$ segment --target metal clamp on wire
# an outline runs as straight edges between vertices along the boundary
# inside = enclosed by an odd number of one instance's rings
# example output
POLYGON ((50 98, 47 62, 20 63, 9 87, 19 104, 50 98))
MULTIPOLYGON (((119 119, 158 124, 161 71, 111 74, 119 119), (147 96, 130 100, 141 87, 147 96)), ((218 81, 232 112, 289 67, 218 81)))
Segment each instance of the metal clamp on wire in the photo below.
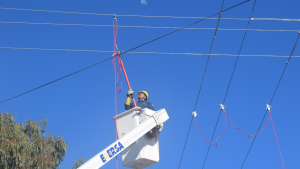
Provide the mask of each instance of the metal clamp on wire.
MULTIPOLYGON (((118 51, 118 53, 121 57, 122 52, 123 51, 118 51)), ((121 58, 120 57, 120 59, 121 59, 121 58)))
POLYGON ((220 108, 224 111, 225 111, 225 107, 226 109, 225 105, 221 104, 220 103, 220 108))
POLYGON ((270 105, 266 104, 266 108, 270 113, 270 111, 272 107, 270 105))
POLYGON ((197 114, 195 110, 192 114, 196 119, 197 114))

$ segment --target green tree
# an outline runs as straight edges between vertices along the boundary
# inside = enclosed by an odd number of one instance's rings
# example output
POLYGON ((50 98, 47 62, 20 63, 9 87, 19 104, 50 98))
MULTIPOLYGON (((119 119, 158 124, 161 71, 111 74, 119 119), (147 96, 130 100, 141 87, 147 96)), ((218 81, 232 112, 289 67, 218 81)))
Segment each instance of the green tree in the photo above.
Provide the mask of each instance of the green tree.
POLYGON ((83 163, 84 165, 84 160, 86 159, 83 158, 78 159, 80 160, 76 159, 76 163, 74 165, 72 169, 76 169, 79 168, 83 163))
POLYGON ((15 114, 0 113, 0 169, 56 169, 60 164, 63 160, 67 152, 67 148, 68 146, 61 136, 55 137, 49 133, 47 138, 45 138, 45 130, 47 126, 47 120, 42 118, 37 121, 28 120, 26 124, 20 123, 16 123, 13 117, 15 114))

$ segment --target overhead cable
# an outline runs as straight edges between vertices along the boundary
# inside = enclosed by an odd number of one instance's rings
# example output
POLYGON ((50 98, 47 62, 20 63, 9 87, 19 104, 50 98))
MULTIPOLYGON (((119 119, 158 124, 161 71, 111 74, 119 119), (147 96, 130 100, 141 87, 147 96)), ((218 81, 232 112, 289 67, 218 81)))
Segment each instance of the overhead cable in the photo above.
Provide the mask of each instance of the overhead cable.
MULTIPOLYGON (((56 49, 38 48, 29 48, 11 47, 0 47, 0 49, 8 49, 27 50, 33 50, 52 51, 61 51, 80 52, 86 52, 105 53, 112 53, 115 51, 111 51, 93 50, 85 50, 67 49, 56 49)), ((183 55, 200 56, 205 56, 209 55, 209 54, 197 53, 186 53, 162 52, 129 52, 127 53, 138 54, 150 54, 169 55, 183 55)), ((239 56, 246 57, 288 57, 290 56, 278 55, 239 55, 239 56)), ((211 56, 238 56, 237 54, 210 54, 211 56)), ((295 58, 300 56, 291 56, 295 58)))
MULTIPOLYGON (((298 42, 300 35, 300 31, 298 35, 298 36, 291 53, 285 66, 278 83, 273 94, 269 104, 270 106, 274 98, 281 81, 284 74, 288 65, 289 65, 290 60, 292 57, 294 51, 298 42)), ((249 149, 243 162, 241 168, 242 169, 246 161, 248 156, 255 141, 256 137, 257 136, 255 136, 251 144, 249 149)), ((258 131, 259 131, 261 127, 266 115, 269 112, 267 111, 266 111, 259 126, 258 131)), ((280 152, 280 149, 279 150, 280 152)), ((283 164, 283 161, 282 162, 283 164)))
MULTIPOLYGON (((80 72, 87 69, 104 62, 111 59, 111 57, 109 58, 92 65, 75 72, 68 75, 64 76, 60 78, 45 84, 33 89, 18 95, 8 99, 1 102, 0 103, 1 104, 5 102, 15 98, 33 91, 40 88, 48 85, 65 78, 66 77, 68 77, 72 75, 80 72)), ((181 30, 185 28, 193 25, 202 21, 206 19, 207 18, 205 18, 192 23, 193 24, 190 24, 177 30, 176 30, 164 35, 152 40, 135 47, 130 49, 126 51, 121 53, 122 54, 129 53, 131 51, 141 47, 148 44, 165 37, 181 30)), ((230 7, 220 12, 224 12, 231 9, 243 4, 251 0, 247 0, 240 3, 230 7)), ((208 18, 209 18, 219 14, 219 12, 207 17, 208 18)))
MULTIPOLYGON (((108 16, 114 16, 114 14, 107 14, 93 13, 75 12, 61 11, 43 10, 30 9, 14 8, 10 8, 0 7, 0 9, 12 10, 27 11, 44 12, 55 13, 74 14, 89 15, 108 16)), ((137 17, 156 18, 169 18, 186 19, 203 19, 206 17, 193 17, 175 16, 158 16, 140 15, 123 15, 121 14, 116 16, 125 17, 137 17)), ((270 21, 300 21, 300 19, 293 19, 275 18, 251 18, 251 20, 270 21)), ((249 19, 245 18, 222 18, 220 19, 227 20, 243 20, 247 21, 249 19)), ((217 19, 219 18, 215 18, 211 17, 207 19, 217 19)))
POLYGON ((112 58, 108 58, 99 62, 84 68, 77 71, 69 74, 57 79, 42 85, 38 87, 32 89, 23 93, 19 94, 15 96, 0 102, 0 104, 1 104, 8 101, 23 95, 31 92, 38 89, 46 86, 53 83, 63 79, 70 76, 78 73, 82 71, 90 68, 102 63, 111 59, 112 58))
MULTIPOLYGON (((45 23, 27 22, 14 22, 0 21, 0 23, 15 24, 20 24, 39 25, 47 25, 66 26, 77 26, 96 27, 113 27, 113 25, 103 25, 85 24, 73 24, 55 23, 45 23)), ((118 25, 118 27, 127 28, 140 28, 159 29, 179 29, 182 27, 166 27, 148 26, 122 26, 118 25)), ((300 30, 281 30, 263 29, 248 29, 248 31, 259 31, 278 32, 299 32, 300 30)), ((218 30, 227 31, 245 31, 245 29, 241 29, 225 28, 218 28, 218 30)), ((191 28, 188 27, 183 29, 192 30, 215 30, 215 28, 191 28)))
MULTIPOLYGON (((247 24, 246 28, 241 44, 235 64, 231 75, 230 79, 225 95, 224 99, 222 104, 224 105, 231 83, 235 70, 236 66, 238 62, 239 56, 241 52, 243 45, 247 32, 251 19, 255 6, 256 2, 256 0, 255 0, 253 5, 251 13, 247 24)), ((219 114, 214 130, 211 138, 211 142, 212 142, 217 126, 219 121, 222 110, 220 110, 219 114)), ((204 168, 207 157, 211 146, 211 144, 209 144, 209 145, 203 164, 202 169, 204 168)))
MULTIPOLYGON (((200 85, 198 94, 195 105, 194 109, 194 113, 195 112, 197 105, 198 101, 201 91, 203 83, 205 76, 205 75, 209 61, 209 59, 211 55, 211 53, 215 39, 216 39, 216 35, 218 30, 219 22, 220 24, 220 19, 221 17, 224 4, 224 1, 226 0, 223 0, 221 8, 219 15, 219 17, 215 30, 209 53, 206 63, 204 71, 200 85)), ((185 149, 189 134, 193 118, 194 118, 194 115, 192 115, 189 127, 188 132, 184 146, 180 161, 178 169, 180 169, 181 164, 185 149)))

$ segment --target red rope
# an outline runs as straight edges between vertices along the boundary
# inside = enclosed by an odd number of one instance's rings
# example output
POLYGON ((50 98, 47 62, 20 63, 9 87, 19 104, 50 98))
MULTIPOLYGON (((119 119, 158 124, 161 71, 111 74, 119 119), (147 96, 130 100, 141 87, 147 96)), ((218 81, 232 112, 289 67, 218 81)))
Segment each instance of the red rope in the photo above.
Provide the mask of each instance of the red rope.
MULTIPOLYGON (((118 139, 117 132, 117 92, 119 92, 120 93, 122 89, 122 72, 120 64, 119 64, 120 70, 120 76, 121 86, 119 86, 119 73, 117 69, 116 62, 116 58, 115 54, 117 49, 118 56, 119 54, 116 41, 117 35, 117 30, 118 26, 117 25, 117 20, 116 22, 116 27, 115 24, 114 20, 113 22, 113 30, 114 46, 114 55, 112 55, 111 59, 114 67, 115 83, 115 111, 116 121, 115 119, 116 127, 116 140, 118 139)), ((116 155, 116 168, 118 169, 118 160, 116 155)), ((120 63, 119 58, 118 61, 120 63)))
POLYGON ((269 110, 270 115, 273 128, 273 129, 275 136, 277 144, 280 154, 281 159, 284 169, 285 169, 285 167, 282 155, 278 141, 275 129, 271 115, 271 113, 269 110))

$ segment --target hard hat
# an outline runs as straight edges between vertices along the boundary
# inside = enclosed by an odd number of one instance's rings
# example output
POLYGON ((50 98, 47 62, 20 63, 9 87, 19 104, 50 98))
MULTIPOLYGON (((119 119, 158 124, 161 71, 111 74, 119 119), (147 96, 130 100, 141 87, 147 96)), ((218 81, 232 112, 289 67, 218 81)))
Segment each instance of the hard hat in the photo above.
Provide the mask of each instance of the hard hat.
POLYGON ((145 91, 139 91, 138 94, 140 93, 144 93, 146 96, 146 100, 148 100, 148 93, 145 91))

